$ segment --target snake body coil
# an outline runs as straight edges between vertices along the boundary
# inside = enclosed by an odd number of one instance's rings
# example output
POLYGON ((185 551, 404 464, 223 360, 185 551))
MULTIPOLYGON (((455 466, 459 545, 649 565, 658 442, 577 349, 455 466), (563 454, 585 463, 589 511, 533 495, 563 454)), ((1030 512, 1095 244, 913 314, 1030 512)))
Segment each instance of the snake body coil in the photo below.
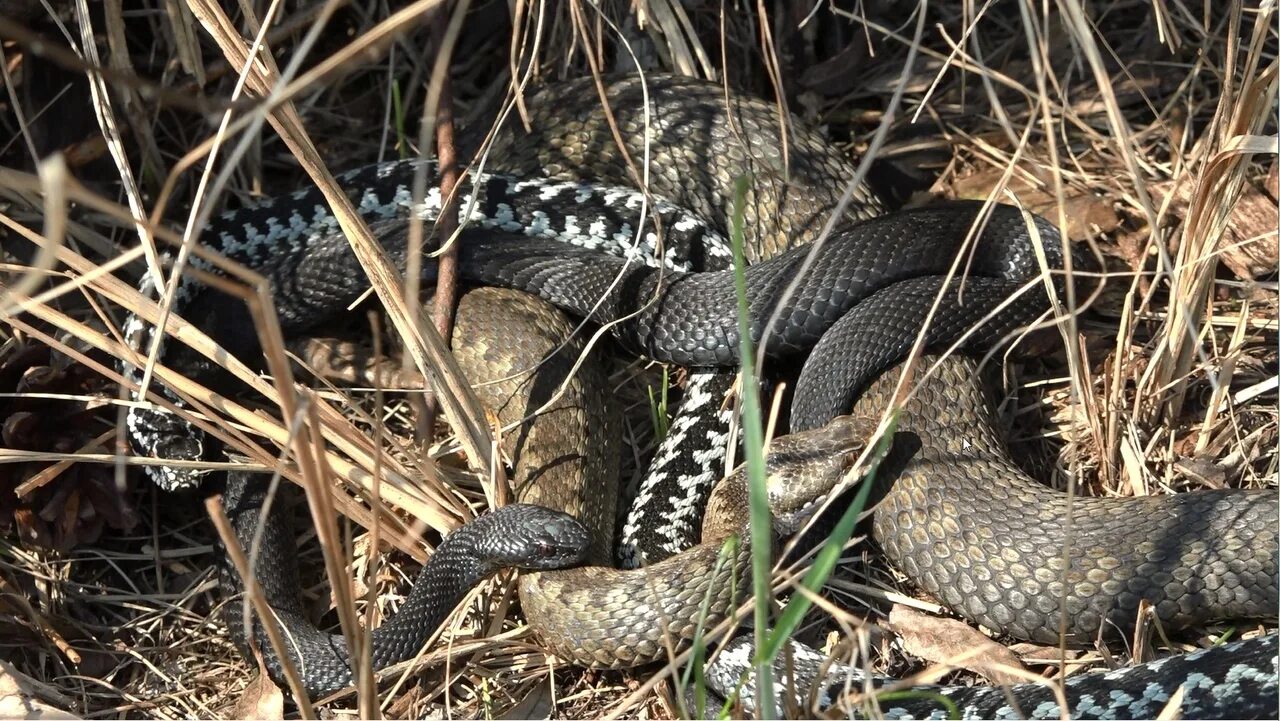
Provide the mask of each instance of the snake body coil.
MULTIPOLYGON (((791 642, 772 666, 778 701, 775 713, 781 719, 786 711, 799 711, 794 717, 828 717, 906 719, 1136 719, 1160 717, 1177 694, 1180 717, 1189 719, 1272 718, 1277 710, 1277 638, 1274 634, 1101 673, 1075 674, 1064 681, 1061 698, 1049 683, 1027 683, 1010 686, 904 686, 899 681, 867 674, 861 667, 835 662, 801 644, 791 642), (876 701, 870 692, 890 687, 894 690, 893 701, 876 701)), ((750 667, 754 649, 746 637, 730 641, 706 674, 708 687, 725 698, 736 694, 750 714, 757 711, 755 680, 749 679, 739 688, 740 668, 750 667)), ((707 706, 705 718, 718 718, 719 708, 707 706)))
MULTIPOLYGON (((649 96, 636 79, 614 82, 607 93, 631 153, 646 147, 632 132, 649 101, 660 137, 652 144, 660 194, 677 205, 654 204, 647 225, 640 222, 645 197, 615 186, 494 176, 477 181, 474 224, 459 247, 464 278, 534 293, 575 314, 615 325, 618 338, 648 355, 690 365, 733 365, 738 355, 736 308, 731 274, 662 271, 652 266, 724 254, 715 230, 697 217, 727 218, 728 190, 745 165, 756 176, 747 206, 751 256, 762 259, 748 270, 749 333, 776 356, 795 356, 817 346, 802 375, 792 416, 793 429, 817 428, 847 409, 860 390, 900 358, 939 291, 953 299, 929 328, 929 342, 990 344, 1034 318, 1047 306, 1039 262, 1060 269, 1062 243, 1054 227, 1007 207, 964 203, 925 208, 840 226, 813 255, 789 245, 813 238, 834 206, 845 167, 815 134, 795 130, 789 177, 778 172, 777 121, 772 106, 747 98, 724 110, 719 88, 681 79, 651 78, 649 96), (948 289, 943 278, 964 253, 969 289, 948 289), (1015 291, 1025 295, 974 336, 968 332, 1015 291), (722 125, 726 111, 743 130, 734 134, 722 125), (623 241, 639 236, 639 250, 623 241)), ((1276 604, 1275 496, 1231 493, 1204 499, 1073 500, 1071 532, 1059 527, 1067 501, 1034 486, 1007 457, 984 407, 976 369, 954 359, 941 366, 946 382, 922 388, 909 407, 905 434, 919 437, 915 450, 895 445, 901 473, 875 519, 875 535, 898 565, 969 617, 1006 633, 1045 640, 1056 635, 1064 602, 1068 634, 1081 637, 1128 624, 1139 598, 1153 601, 1162 619, 1174 625, 1227 615, 1273 615, 1276 604), (1177 537, 1178 533, 1217 533, 1233 517, 1238 540, 1177 537), (1054 559, 1064 539, 1081 544, 1069 568, 1054 559)), ((364 291, 363 273, 344 240, 321 215, 298 220, 313 233, 277 233, 290 205, 281 202, 221 219, 213 232, 230 254, 268 276, 286 333, 299 334, 364 291)), ((504 171, 595 176, 619 184, 617 152, 608 150, 593 97, 579 81, 530 98, 535 137, 506 136, 494 150, 504 171)), ((587 600, 609 591, 603 574, 556 572, 564 582, 525 596, 525 613, 562 654, 596 665, 626 665, 654 658, 634 637, 593 621, 587 600)), ((405 258, 410 164, 391 164, 345 175, 379 238, 398 262, 405 258)), ((189 288, 180 308, 232 351, 251 356, 256 349, 243 314, 214 294, 189 288)), ((138 413, 130 427, 145 452, 168 457, 191 448, 154 432, 169 421, 138 413)), ((882 411, 886 397, 880 384, 859 400, 859 412, 882 411)), ((878 207, 862 192, 855 219, 878 207)), ((375 637, 375 644, 395 645, 390 633, 375 637)), ((434 199, 414 211, 430 217, 434 199)), ((698 604, 685 601, 679 608, 696 615, 698 604)), ((422 584, 440 578, 428 565, 422 584)), ((643 611, 623 603, 618 614, 643 611)), ((175 471, 160 480, 182 482, 175 471)))
MULTIPOLYGON (((502 436, 503 451, 513 464, 512 485, 517 503, 482 516, 458 529, 437 546, 398 611, 371 633, 371 664, 376 670, 413 656, 431 637, 464 595, 481 580, 500 569, 550 570, 586 562, 606 563, 614 524, 620 436, 611 430, 618 414, 602 367, 589 357, 573 371, 585 344, 568 320, 552 306, 531 296, 498 288, 474 288, 460 296, 455 316, 454 355, 482 402, 502 424, 514 426, 502 436), (585 444, 581 439, 598 432, 600 442, 585 444), (526 419, 540 409, 536 423, 526 419)), ((281 626, 287 630, 286 652, 299 671, 307 694, 319 698, 352 685, 355 679, 345 636, 321 631, 306 617, 298 595, 300 584, 290 518, 263 478, 233 472, 224 486, 223 504, 241 547, 257 550, 255 574, 281 626)), ((252 631, 270 677, 283 686, 286 682, 284 667, 260 623, 252 631)), ((240 603, 229 605, 228 623, 241 647, 246 636, 240 603)), ((241 577, 230 567, 220 575, 225 595, 235 598, 241 591, 241 577)))
MULTIPOLYGON (((1100 635, 1124 635, 1136 626, 1141 602, 1149 603, 1166 630, 1217 620, 1273 616, 1279 603, 1277 494, 1267 491, 1209 490, 1171 495, 1125 498, 1071 497, 1032 480, 1013 462, 994 421, 987 392, 972 380, 980 376, 975 362, 961 357, 941 360, 931 376, 924 376, 933 358, 925 357, 910 383, 913 392, 900 413, 896 448, 884 465, 887 476, 895 480, 874 515, 874 533, 892 561, 931 594, 965 617, 1018 638, 1056 645, 1062 632, 1073 644, 1087 644, 1100 635)), ((877 380, 858 403, 855 416, 876 418, 889 407, 898 373, 890 373, 877 380)))

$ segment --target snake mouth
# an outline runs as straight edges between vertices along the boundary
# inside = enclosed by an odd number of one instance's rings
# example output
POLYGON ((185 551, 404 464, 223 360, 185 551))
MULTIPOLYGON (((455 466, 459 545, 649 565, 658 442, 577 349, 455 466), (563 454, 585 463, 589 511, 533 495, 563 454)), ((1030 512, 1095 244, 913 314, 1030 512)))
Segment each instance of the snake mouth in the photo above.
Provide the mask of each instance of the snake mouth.
POLYGON ((588 549, 561 543, 539 543, 531 549, 532 558, 522 561, 518 567, 527 571, 538 571, 555 570, 578 566, 586 562, 588 549))

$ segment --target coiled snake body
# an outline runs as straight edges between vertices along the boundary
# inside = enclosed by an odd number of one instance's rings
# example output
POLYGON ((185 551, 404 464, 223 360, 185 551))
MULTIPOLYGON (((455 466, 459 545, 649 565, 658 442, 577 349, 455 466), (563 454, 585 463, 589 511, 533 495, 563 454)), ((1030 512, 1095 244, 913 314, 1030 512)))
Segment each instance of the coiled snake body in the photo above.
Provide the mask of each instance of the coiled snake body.
MULTIPOLYGON (((587 82, 570 83, 529 98, 535 136, 509 134, 492 150, 501 170, 526 177, 495 176, 477 181, 474 225, 460 244, 461 273, 471 282, 522 289, 596 322, 613 322, 622 342, 656 358, 700 366, 736 363, 738 329, 731 275, 677 272, 666 267, 724 256, 722 237, 735 177, 751 170, 754 180, 746 205, 751 255, 762 260, 749 269, 750 334, 775 356, 799 356, 813 348, 797 387, 791 419, 793 430, 818 429, 846 410, 858 392, 902 357, 939 291, 948 300, 926 333, 930 344, 989 345, 1034 319, 1046 307, 1039 258, 1061 268, 1061 242, 1055 228, 1010 208, 951 203, 843 225, 813 254, 789 246, 812 239, 835 205, 848 169, 817 135, 791 127, 788 174, 781 171, 776 111, 763 102, 740 98, 725 109, 720 88, 680 78, 651 78, 618 80, 608 87, 613 113, 633 158, 652 151, 650 191, 674 204, 646 206, 642 196, 615 185, 630 178, 587 82), (972 251, 966 290, 944 288, 943 278, 957 255, 972 251), (1023 297, 969 336, 976 323, 1025 285, 1023 297), (535 178, 540 174, 596 178, 597 184, 535 178), (974 225, 981 227, 973 247, 966 244, 974 225), (665 244, 655 245, 658 224, 665 244)), ((897 479, 875 517, 875 536, 897 565, 960 613, 1002 632, 1033 639, 1084 638, 1130 626, 1140 598, 1152 602, 1164 622, 1175 626, 1211 618, 1273 616, 1278 598, 1275 494, 1236 492, 1125 500, 1064 500, 1023 476, 998 439, 973 364, 954 358, 940 361, 938 375, 920 381, 890 459, 897 479), (1075 521, 1068 532, 1061 521, 1069 511, 1075 521)), ((346 242, 304 198, 224 217, 209 235, 271 279, 285 332, 297 334, 362 293, 366 281, 346 242), (299 221, 313 232, 289 235, 258 230, 300 208, 316 215, 299 221)), ((526 582, 523 604, 534 628, 556 654, 593 665, 632 665, 663 656, 665 635, 700 604, 680 594, 603 613, 590 601, 610 592, 606 575, 550 572, 526 582), (643 612, 666 621, 637 636, 610 624, 643 625, 625 614, 643 612)), ((456 599, 459 585, 491 570, 492 563, 469 560, 442 574, 424 568, 409 605, 437 614, 419 622, 396 615, 374 639, 377 663, 412 653, 456 599)), ((405 255, 410 164, 388 164, 344 177, 389 253, 399 260, 405 255)), ((529 566, 581 561, 584 554, 565 517, 519 506, 451 535, 448 551, 470 559, 487 532, 518 519, 542 553, 529 566)), ((213 293, 190 292, 179 312, 206 319, 205 330, 241 355, 255 350, 242 314, 213 293)), ((348 684, 345 650, 323 634, 298 653, 312 694, 348 684)), ((138 413, 131 420, 132 435, 146 453, 170 457, 178 444, 153 431, 173 422, 138 413)), ((862 395, 854 415, 877 416, 892 395, 882 379, 862 395)), ((860 190, 849 220, 878 213, 876 201, 860 190)), ((281 594, 297 594, 288 584, 261 572, 281 594)), ((1209 656, 1209 667, 1227 669, 1233 656, 1209 656)), ((228 488, 228 498, 255 484, 237 480, 228 488)), ((518 565, 502 548, 495 550, 499 564, 518 565)), ((429 198, 419 212, 429 217, 439 201, 429 198)), ((656 565, 636 572, 660 582, 656 565)), ((1275 678, 1274 662, 1256 672, 1275 678)))

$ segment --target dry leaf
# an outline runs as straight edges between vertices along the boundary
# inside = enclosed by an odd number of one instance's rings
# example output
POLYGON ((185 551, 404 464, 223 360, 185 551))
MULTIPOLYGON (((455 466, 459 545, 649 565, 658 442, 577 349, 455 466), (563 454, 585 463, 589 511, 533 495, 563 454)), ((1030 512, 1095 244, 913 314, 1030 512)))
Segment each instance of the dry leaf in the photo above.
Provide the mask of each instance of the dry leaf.
POLYGON ((266 674, 259 670, 246 688, 243 694, 237 701, 231 711, 231 717, 237 719, 260 719, 274 721, 282 721, 284 713, 284 699, 282 691, 274 684, 266 674))
POLYGON ((421 706, 425 696, 422 690, 422 684, 409 684, 399 690, 393 701, 386 707, 382 717, 388 719, 404 719, 437 718, 433 715, 423 715, 421 706))
POLYGON ((47 704, 37 696, 43 689, 45 697, 60 695, 5 662, 0 661, 0 718, 33 720, 54 719, 62 720, 71 719, 79 719, 80 717, 47 704))
MULTIPOLYGON (((1232 209, 1221 245, 1221 260, 1239 279, 1248 280, 1274 272, 1278 261, 1276 237, 1277 225, 1280 221, 1276 200, 1268 188, 1262 189, 1249 185, 1245 189, 1232 209)), ((1172 215, 1180 218, 1185 215, 1194 187, 1190 182, 1167 181, 1150 185, 1154 199, 1162 203, 1171 193, 1169 204, 1172 215)))
MULTIPOLYGON (((1073 649, 1064 649, 1057 646, 1051 646, 1028 642, 1011 643, 1006 647, 1024 662, 1037 661, 1045 661, 1057 668, 1057 676, 1065 678, 1088 669, 1087 664, 1069 664, 1058 667, 1059 661, 1075 661, 1082 656, 1081 651, 1073 649)), ((1037 664, 1030 667, 1044 671, 1037 664)))
MULTIPOLYGON (((1119 227, 1120 219, 1111 201, 1067 187, 1063 203, 1063 214, 1067 221, 1066 232, 1069 239, 1081 240, 1112 231, 1119 227)), ((1025 207, 1055 222, 1058 218, 1056 197, 1022 176, 1016 175, 1009 179, 1006 189, 1017 196, 1025 207)), ((950 196, 957 199, 987 199, 1004 173, 1005 168, 990 168, 955 181, 950 189, 950 196)))
POLYGON ((1276 200, 1261 190, 1250 187, 1239 199, 1232 213, 1225 245, 1221 257, 1223 263, 1238 277, 1248 280, 1274 272, 1278 261, 1276 237, 1277 226, 1280 222, 1276 200))
POLYGON ((534 686, 524 698, 498 717, 504 719, 543 719, 550 718, 554 707, 552 692, 549 684, 541 683, 534 686))
POLYGON ((889 624, 902 640, 904 647, 909 653, 931 662, 953 665, 975 672, 995 683, 1008 684, 1025 682, 1025 677, 1012 673, 1007 669, 1026 670, 1018 657, 1010 650, 988 638, 979 631, 959 620, 932 616, 901 605, 895 605, 890 614, 889 624))
POLYGON ((1185 457, 1174 462, 1174 470, 1179 474, 1207 488, 1218 489, 1226 487, 1227 475, 1227 470, 1218 464, 1214 458, 1201 456, 1185 457))
POLYGON ((1016 642, 1006 647, 1023 660, 1043 660, 1056 661, 1062 658, 1069 660, 1075 660, 1081 656, 1081 651, 1074 649, 1063 649, 1059 647, 1029 642, 1016 642))

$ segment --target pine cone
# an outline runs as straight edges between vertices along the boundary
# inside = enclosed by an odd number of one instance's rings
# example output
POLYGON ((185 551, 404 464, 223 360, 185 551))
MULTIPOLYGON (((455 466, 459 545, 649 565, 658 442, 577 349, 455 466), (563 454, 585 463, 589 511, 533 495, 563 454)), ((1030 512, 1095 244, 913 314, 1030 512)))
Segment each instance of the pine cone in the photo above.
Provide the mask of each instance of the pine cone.
MULTIPOLYGON (((60 453, 77 453, 114 425, 110 404, 96 398, 109 398, 110 384, 92 370, 56 355, 43 345, 12 339, 0 348, 0 445, 13 450, 60 453)), ((138 520, 126 489, 117 486, 114 469, 110 464, 74 463, 60 470, 52 460, 0 464, 0 530, 17 529, 21 542, 61 550, 96 541, 104 527, 128 532, 138 520)), ((91 452, 104 453, 104 448, 90 448, 91 452)))

